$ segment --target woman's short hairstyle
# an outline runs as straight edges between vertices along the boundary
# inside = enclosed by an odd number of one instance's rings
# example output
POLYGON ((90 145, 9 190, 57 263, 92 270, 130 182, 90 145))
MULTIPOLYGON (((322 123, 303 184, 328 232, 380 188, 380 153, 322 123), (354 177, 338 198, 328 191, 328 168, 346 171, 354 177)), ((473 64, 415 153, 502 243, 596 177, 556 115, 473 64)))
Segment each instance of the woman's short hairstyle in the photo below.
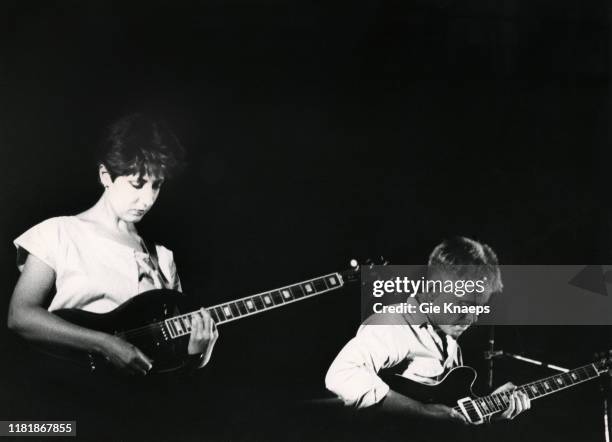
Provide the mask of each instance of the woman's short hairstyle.
POLYGON ((503 285, 497 256, 491 247, 486 244, 464 237, 458 236, 445 240, 437 246, 436 246, 430 255, 428 263, 429 272, 441 272, 452 275, 454 278, 469 280, 486 279, 492 293, 501 292, 503 285))
POLYGON ((111 124, 104 135, 99 146, 97 158, 97 163, 105 166, 113 180, 118 176, 137 174, 141 175, 148 174, 165 178, 171 177, 177 173, 184 167, 185 151, 178 139, 163 120, 140 113, 134 113, 123 117, 111 124))

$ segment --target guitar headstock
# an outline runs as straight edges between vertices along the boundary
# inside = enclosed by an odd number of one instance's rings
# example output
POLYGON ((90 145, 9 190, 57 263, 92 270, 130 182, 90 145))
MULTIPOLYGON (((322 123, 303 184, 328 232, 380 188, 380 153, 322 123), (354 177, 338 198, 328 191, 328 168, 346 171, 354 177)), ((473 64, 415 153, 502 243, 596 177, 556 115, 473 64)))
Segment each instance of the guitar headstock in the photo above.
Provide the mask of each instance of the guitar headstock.
POLYGON ((384 257, 380 256, 377 260, 367 259, 361 265, 357 259, 350 259, 350 268, 340 273, 342 277, 345 282, 352 282, 359 281, 361 273, 362 268, 367 268, 372 269, 376 265, 387 265, 390 263, 384 257))
POLYGON ((612 369, 612 350, 608 350, 607 352, 599 352, 595 354, 595 359, 594 364, 599 373, 601 374, 612 369))

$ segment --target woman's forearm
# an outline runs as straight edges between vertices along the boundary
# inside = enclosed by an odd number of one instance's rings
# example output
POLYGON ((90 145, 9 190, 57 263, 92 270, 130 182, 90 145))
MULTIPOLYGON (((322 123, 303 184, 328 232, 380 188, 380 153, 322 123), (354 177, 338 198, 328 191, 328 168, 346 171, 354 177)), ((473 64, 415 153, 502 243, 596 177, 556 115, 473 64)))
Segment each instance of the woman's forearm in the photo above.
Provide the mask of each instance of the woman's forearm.
POLYGON ((39 306, 11 306, 8 318, 8 327, 26 340, 50 344, 54 344, 103 354, 105 350, 105 345, 110 335, 73 324, 51 313, 39 306))

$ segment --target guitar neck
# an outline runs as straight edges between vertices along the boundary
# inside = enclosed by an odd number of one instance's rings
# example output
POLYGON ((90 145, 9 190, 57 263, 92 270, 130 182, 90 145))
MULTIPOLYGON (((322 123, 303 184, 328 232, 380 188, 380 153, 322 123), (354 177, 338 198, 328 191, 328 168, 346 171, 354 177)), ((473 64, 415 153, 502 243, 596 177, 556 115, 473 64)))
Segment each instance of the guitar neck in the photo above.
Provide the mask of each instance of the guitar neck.
MULTIPOLYGON (((218 325, 253 315, 308 298, 341 288, 345 283, 340 273, 331 273, 323 276, 303 281, 299 283, 261 293, 205 308, 218 325)), ((199 314, 199 310, 191 312, 170 318, 164 321, 171 338, 176 338, 189 334, 191 330, 191 322, 194 315, 199 314)))
MULTIPOLYGON (((566 389, 598 377, 603 372, 593 363, 592 363, 561 374, 555 375, 517 387, 517 390, 524 392, 532 400, 566 389)), ((504 392, 474 399, 473 402, 476 405, 483 416, 487 416, 497 412, 506 410, 509 406, 511 392, 504 392)))

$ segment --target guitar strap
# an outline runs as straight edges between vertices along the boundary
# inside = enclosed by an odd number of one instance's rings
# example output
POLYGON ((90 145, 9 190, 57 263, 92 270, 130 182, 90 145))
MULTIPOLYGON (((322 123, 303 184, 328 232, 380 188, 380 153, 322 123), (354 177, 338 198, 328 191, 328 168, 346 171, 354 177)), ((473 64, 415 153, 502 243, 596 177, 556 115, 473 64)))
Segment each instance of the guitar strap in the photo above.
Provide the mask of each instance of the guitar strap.
POLYGON ((159 262, 157 252, 156 244, 144 239, 143 238, 143 242, 148 253, 151 261, 155 270, 159 276, 161 281, 164 288, 169 288, 169 283, 160 266, 159 267, 159 262))

